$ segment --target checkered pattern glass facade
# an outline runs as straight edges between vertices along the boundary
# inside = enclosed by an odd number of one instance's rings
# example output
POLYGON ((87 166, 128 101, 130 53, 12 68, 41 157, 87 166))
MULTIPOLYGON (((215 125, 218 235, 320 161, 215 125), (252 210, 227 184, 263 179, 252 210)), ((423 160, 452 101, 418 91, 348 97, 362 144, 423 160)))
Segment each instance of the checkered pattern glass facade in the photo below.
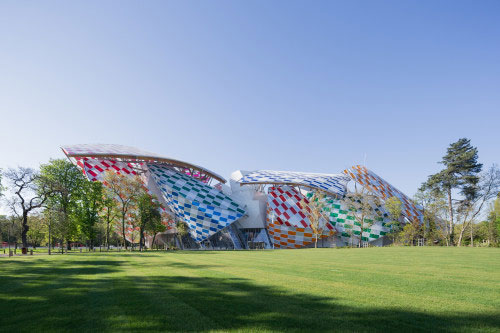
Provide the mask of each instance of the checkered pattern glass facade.
POLYGON ((61 147, 68 156, 77 155, 89 156, 106 154, 113 155, 135 155, 140 156, 161 157, 155 154, 132 147, 114 144, 80 144, 76 145, 66 146, 61 147))
POLYGON ((156 154, 133 147, 113 144, 80 144, 76 145, 65 146, 61 147, 64 152, 70 159, 79 157, 96 158, 109 158, 115 160, 121 160, 141 162, 149 161, 152 162, 164 163, 175 166, 176 168, 185 173, 204 182, 208 182, 212 178, 216 179, 221 182, 225 182, 224 178, 206 169, 199 166, 181 161, 156 154))
MULTIPOLYGON (((303 210, 300 201, 304 199, 306 204, 309 204, 308 200, 294 188, 290 186, 274 186, 269 188, 268 195, 268 207, 274 215, 276 221, 280 224, 287 226, 309 228, 310 226, 310 222, 303 210)), ((333 230, 331 225, 327 223, 326 227, 331 230, 333 230)))
MULTIPOLYGON (((342 200, 330 198, 326 198, 327 205, 324 209, 326 215, 329 217, 330 223, 337 231, 337 235, 347 244, 351 241, 351 237, 358 240, 361 235, 363 241, 370 242, 380 238, 387 234, 391 229, 385 225, 390 222, 389 216, 383 207, 372 204, 373 209, 381 210, 380 216, 372 216, 364 218, 365 225, 361 233, 361 224, 349 210, 342 200)), ((356 240, 353 244, 357 244, 356 240)))
POLYGON ((165 200, 173 212, 180 218, 188 224, 192 236, 196 241, 200 242, 239 219, 246 213, 238 204, 218 190, 203 183, 185 174, 180 173, 160 164, 155 164, 147 163, 148 167, 165 200))
POLYGON ((242 177, 239 182, 243 184, 262 183, 274 184, 278 183, 289 184, 302 185, 323 190, 335 195, 343 196, 346 190, 346 184, 350 179, 344 175, 340 174, 322 174, 308 173, 281 171, 261 170, 252 172, 242 177))
MULTIPOLYGON (((297 227, 283 224, 278 220, 272 220, 272 213, 270 209, 268 209, 267 220, 267 229, 272 242, 275 248, 288 249, 300 248, 312 244, 315 240, 315 236, 313 231, 311 228, 297 227)), ((335 230, 325 230, 322 235, 320 235, 319 239, 325 238, 335 234, 335 230)))
POLYGON ((141 168, 142 163, 133 163, 123 162, 111 159, 104 159, 81 157, 75 157, 74 160, 75 164, 82 170, 89 180, 94 181, 102 181, 106 171, 112 171, 125 176, 133 175, 133 176, 137 175, 137 169, 141 168))
MULTIPOLYGON (((305 246, 314 242, 314 233, 312 228, 310 228, 310 222, 303 210, 301 200, 305 199, 304 203, 309 204, 308 200, 293 187, 284 185, 285 186, 274 186, 269 188, 268 197, 267 220, 267 227, 271 240, 276 248, 299 248, 305 246)), ((335 230, 329 222, 320 238, 328 237, 335 234, 335 230)))
POLYGON ((420 206, 415 204, 410 198, 377 175, 363 166, 358 165, 344 171, 344 173, 354 180, 356 182, 363 186, 384 200, 394 196, 398 198, 403 203, 403 209, 402 211, 403 215, 411 221, 417 221, 423 222, 423 211, 420 206))

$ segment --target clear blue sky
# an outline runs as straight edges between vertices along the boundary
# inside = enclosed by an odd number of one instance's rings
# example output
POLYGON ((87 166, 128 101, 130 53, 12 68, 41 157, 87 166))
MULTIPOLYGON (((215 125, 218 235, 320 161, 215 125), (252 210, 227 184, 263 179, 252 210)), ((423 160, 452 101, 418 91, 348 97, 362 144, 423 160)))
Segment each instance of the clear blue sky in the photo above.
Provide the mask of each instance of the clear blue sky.
POLYGON ((500 160, 500 1, 187 1, 121 1, 0 1, 0 166, 36 166, 53 158, 63 158, 59 145, 81 143, 117 143, 129 145, 202 165, 226 177, 236 169, 269 169, 335 173, 364 160, 369 168, 411 196, 427 176, 441 167, 437 164, 449 143, 467 136, 479 149, 480 159, 486 166, 500 160))

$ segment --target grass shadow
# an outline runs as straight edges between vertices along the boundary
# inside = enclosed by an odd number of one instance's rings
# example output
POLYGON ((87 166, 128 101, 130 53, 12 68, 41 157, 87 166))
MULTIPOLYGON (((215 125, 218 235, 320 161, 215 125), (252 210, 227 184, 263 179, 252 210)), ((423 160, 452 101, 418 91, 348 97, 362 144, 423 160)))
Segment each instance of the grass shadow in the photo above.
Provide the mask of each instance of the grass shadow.
MULTIPOLYGON (((73 260, 52 262, 42 259, 35 261, 12 261, 10 266, 0 276, 0 327, 2 331, 124 331, 226 331, 230 330, 287 332, 294 331, 385 331, 427 331, 450 332, 478 330, 483 331, 498 331, 500 324, 499 314, 472 315, 461 313, 432 314, 402 309, 346 306, 339 299, 291 292, 284 289, 255 284, 250 280, 242 278, 198 277, 184 275, 166 276, 147 276, 122 274, 121 267, 124 261, 111 258, 91 260, 73 260)), ((178 268, 196 269, 206 265, 193 265, 181 263, 167 263, 178 268)))

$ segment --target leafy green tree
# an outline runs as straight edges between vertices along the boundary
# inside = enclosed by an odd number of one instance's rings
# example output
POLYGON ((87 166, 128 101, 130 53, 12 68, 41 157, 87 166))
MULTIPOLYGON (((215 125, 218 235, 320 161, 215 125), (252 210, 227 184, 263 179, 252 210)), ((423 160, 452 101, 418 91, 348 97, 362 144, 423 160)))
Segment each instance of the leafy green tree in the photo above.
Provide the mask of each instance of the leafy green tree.
POLYGON ((97 224, 99 221, 99 214, 103 206, 103 188, 102 183, 85 180, 82 184, 79 195, 75 204, 75 215, 78 225, 78 229, 85 238, 90 241, 90 247, 93 248, 97 230, 97 224))
POLYGON ((495 228, 492 228, 496 231, 497 239, 497 244, 500 243, 500 199, 500 194, 499 194, 493 205, 494 209, 495 218, 494 223, 495 228))
POLYGON ((179 238, 181 246, 182 248, 183 244, 182 239, 188 235, 189 233, 189 228, 186 222, 185 222, 181 220, 177 217, 175 215, 174 220, 175 218, 175 223, 177 234, 177 235, 179 238))
POLYGON ((60 220, 62 220, 61 216, 62 214, 59 209, 57 209, 52 206, 52 207, 44 209, 42 213, 45 222, 47 227, 47 239, 46 237, 48 248, 48 254, 50 255, 54 246, 54 241, 57 237, 54 236, 54 235, 59 224, 60 220))
POLYGON ((425 190, 420 189, 414 196, 414 201, 422 207, 423 211, 423 222, 421 227, 422 235, 428 245, 432 245, 436 243, 444 243, 448 244, 449 240, 447 217, 448 212, 446 199, 443 193, 436 192, 429 190, 425 190))
POLYGON ((0 169, 0 197, 4 196, 3 195, 4 187, 2 185, 2 169, 0 169))
MULTIPOLYGON (((153 236, 151 243, 151 248, 154 246, 157 234, 161 232, 166 232, 167 228, 163 222, 165 220, 170 217, 169 216, 160 212, 160 207, 159 203, 155 200, 151 205, 149 214, 145 214, 149 216, 149 220, 146 224, 144 228, 145 231, 153 236)), ((141 221, 142 223, 142 216, 141 221)))
POLYGON ((152 197, 145 192, 138 198, 138 205, 139 217, 140 225, 139 223, 140 233, 140 251, 143 251, 143 248, 145 241, 144 233, 148 226, 148 225, 161 224, 161 214, 159 210, 160 206, 156 198, 152 197))
POLYGON ((496 246, 500 245, 500 194, 499 192, 495 201, 490 204, 487 223, 488 223, 488 241, 492 246, 496 246))
POLYGON ((147 232, 153 235, 151 246, 152 247, 154 246, 157 234, 160 233, 165 232, 167 228, 165 224, 163 223, 163 219, 161 218, 159 219, 153 219, 150 223, 146 225, 146 232, 147 232))
POLYGON ((14 243, 15 249, 16 251, 18 247, 18 243, 22 243, 23 220, 16 216, 13 215, 8 217, 7 239, 9 244, 9 250, 12 243, 14 243))
POLYGON ((395 242, 397 234, 401 230, 402 208, 402 202, 396 197, 390 197, 384 203, 385 207, 389 214, 390 221, 387 226, 391 227, 391 234, 393 239, 393 243, 395 242))
POLYGON ((104 192, 101 213, 101 220, 103 221, 105 232, 105 244, 108 251, 110 247, 110 241, 111 227, 116 220, 120 214, 120 212, 118 209, 117 202, 108 195, 105 194, 107 190, 105 187, 104 192))
POLYGON ((59 243, 61 253, 64 253, 65 243, 68 250, 71 239, 78 236, 77 222, 73 213, 74 209, 72 208, 69 215, 66 215, 61 207, 56 203, 52 203, 45 208, 50 212, 51 238, 55 243, 59 243))
POLYGON ((96 246, 98 243, 99 247, 99 248, 101 252, 102 246, 105 246, 106 238, 106 225, 105 221, 101 218, 100 212, 99 211, 98 219, 96 224, 94 228, 95 236, 95 242, 96 246))
POLYGON ((449 227, 448 223, 449 219, 448 213, 449 213, 446 197, 443 193, 436 193, 432 191, 428 192, 430 200, 424 208, 424 217, 426 220, 429 227, 428 228, 427 238, 433 238, 433 241, 437 242, 440 244, 449 246, 450 235, 449 234, 449 227))
POLYGON ((40 246, 45 239, 47 230, 46 223, 42 214, 37 214, 29 217, 29 225, 30 227, 27 235, 30 242, 33 248, 40 246))
POLYGON ((483 246, 483 244, 487 244, 487 246, 495 246, 495 244, 491 242, 490 228, 489 230, 490 225, 488 220, 475 224, 471 224, 475 228, 474 235, 474 242, 478 244, 478 246, 483 246))
POLYGON ((449 244, 454 246, 454 240, 453 231, 455 227, 454 215, 455 211, 454 204, 453 191, 457 190, 462 197, 469 200, 473 199, 477 194, 477 185, 480 179, 479 174, 482 169, 482 164, 478 163, 478 150, 470 144, 470 139, 462 138, 448 146, 447 152, 440 163, 444 165, 445 168, 436 174, 429 176, 428 180, 422 185, 422 190, 430 189, 436 192, 441 192, 445 194, 448 202, 449 227, 449 244))
POLYGON ((458 240, 457 245, 460 246, 463 240, 465 231, 470 229, 470 245, 473 246, 474 237, 473 236, 475 229, 473 225, 489 201, 495 197, 500 192, 500 169, 495 164, 485 172, 481 174, 479 183, 477 185, 474 196, 466 197, 458 203, 457 213, 457 221, 462 222, 458 230, 458 240))
POLYGON ((20 221, 20 219, 14 216, 8 216, 2 215, 0 218, 0 233, 1 237, 0 241, 12 243, 18 243, 21 238, 21 233, 22 227, 20 221))
POLYGON ((402 230, 399 234, 399 239, 403 244, 413 246, 413 244, 420 232, 420 227, 418 222, 416 221, 411 221, 404 226, 402 230))
POLYGON ((176 224, 177 234, 178 232, 179 236, 183 237, 187 236, 189 232, 189 228, 185 222, 180 220, 178 220, 176 224))
POLYGON ((52 194, 47 203, 48 209, 58 209, 61 213, 58 220, 58 228, 62 242, 66 241, 68 250, 72 249, 70 245, 72 237, 76 236, 77 232, 77 221, 73 217, 75 216, 74 212, 78 199, 81 198, 81 190, 86 180, 82 173, 77 167, 67 160, 63 159, 52 159, 48 164, 41 165, 40 169, 41 179, 40 183, 44 184, 52 189, 52 194))
POLYGON ((8 232, 8 225, 9 223, 6 215, 0 215, 0 242, 7 242, 8 232))
POLYGON ((142 182, 138 176, 134 177, 128 177, 109 171, 105 173, 104 180, 108 189, 106 192, 109 196, 117 202, 120 213, 122 232, 123 242, 126 249, 128 250, 126 236, 126 223, 128 216, 134 214, 139 198, 144 191, 142 182))

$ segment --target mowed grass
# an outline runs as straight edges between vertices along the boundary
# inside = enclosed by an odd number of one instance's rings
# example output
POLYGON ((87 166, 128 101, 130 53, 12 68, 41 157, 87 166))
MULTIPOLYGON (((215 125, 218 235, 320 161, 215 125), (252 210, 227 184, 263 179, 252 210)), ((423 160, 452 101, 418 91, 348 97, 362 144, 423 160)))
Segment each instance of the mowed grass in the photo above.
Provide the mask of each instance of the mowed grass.
POLYGON ((426 248, 310 249, 297 250, 194 252, 98 253, 0 258, 0 332, 36 331, 54 332, 81 331, 380 331, 500 331, 500 250, 488 248, 426 248))

